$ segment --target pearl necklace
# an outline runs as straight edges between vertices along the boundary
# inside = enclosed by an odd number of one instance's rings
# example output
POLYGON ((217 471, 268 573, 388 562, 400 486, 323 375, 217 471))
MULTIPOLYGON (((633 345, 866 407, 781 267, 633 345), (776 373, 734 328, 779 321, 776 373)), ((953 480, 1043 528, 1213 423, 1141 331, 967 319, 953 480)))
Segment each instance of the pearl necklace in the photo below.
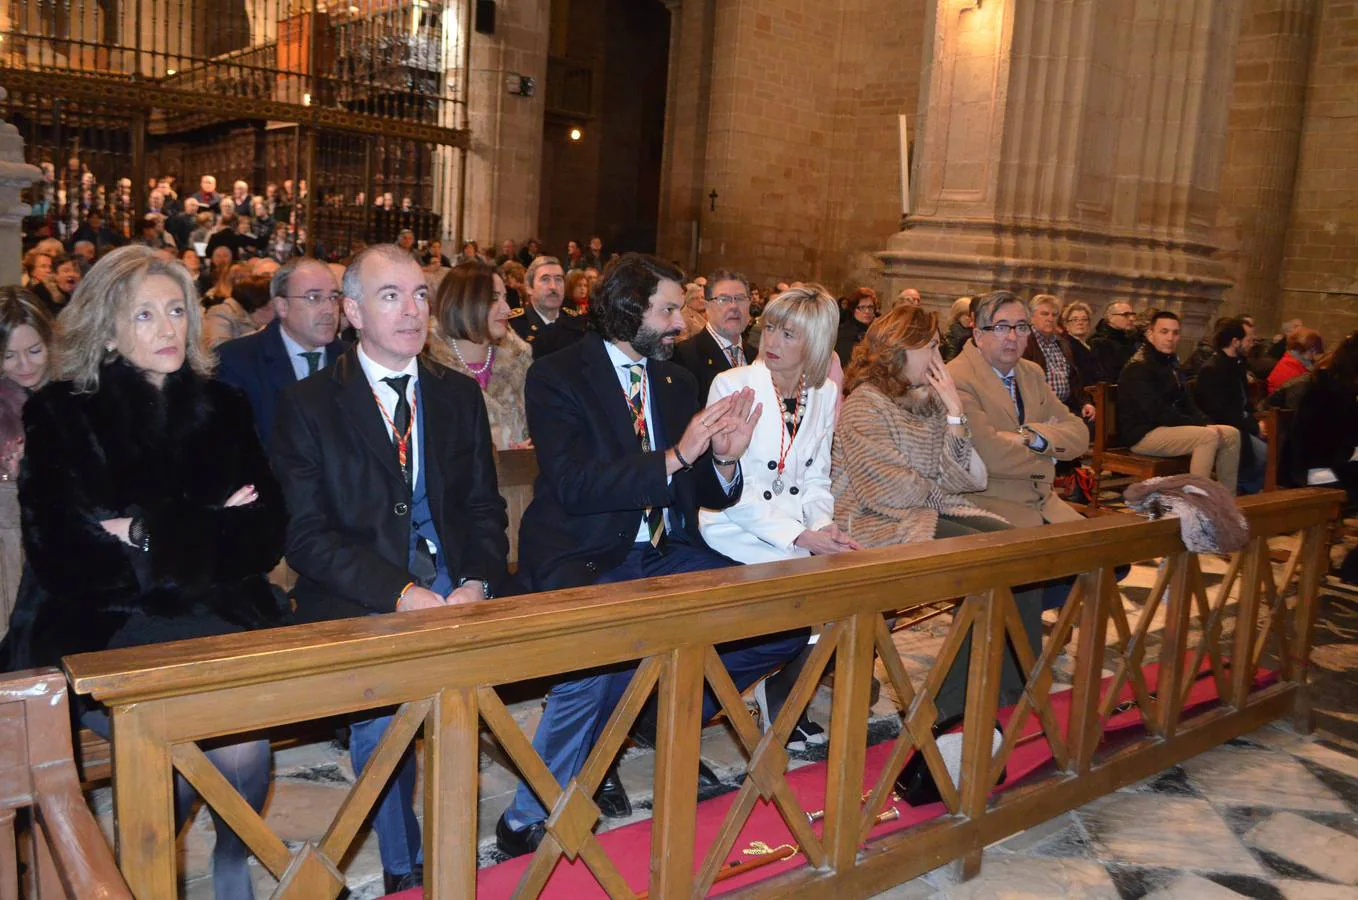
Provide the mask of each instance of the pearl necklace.
POLYGON ((477 367, 473 367, 463 356, 460 351, 456 340, 451 340, 450 344, 456 357, 469 372, 474 375, 481 375, 490 367, 493 361, 494 351, 494 343, 488 344, 485 362, 477 367))

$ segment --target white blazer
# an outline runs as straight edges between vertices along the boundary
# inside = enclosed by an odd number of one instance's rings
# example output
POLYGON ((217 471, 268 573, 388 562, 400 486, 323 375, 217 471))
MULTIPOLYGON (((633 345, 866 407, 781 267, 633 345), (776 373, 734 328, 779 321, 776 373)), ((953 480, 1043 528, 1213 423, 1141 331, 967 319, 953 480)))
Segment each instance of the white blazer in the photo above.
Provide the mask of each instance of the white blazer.
POLYGON ((828 378, 821 387, 810 389, 804 420, 787 454, 783 476, 784 489, 780 495, 772 492, 780 450, 780 433, 785 447, 788 435, 781 414, 783 407, 764 362, 756 360, 753 364, 724 371, 716 376, 709 393, 709 403, 750 386, 763 410, 741 462, 743 486, 740 502, 722 511, 700 510, 700 531, 705 541, 716 551, 745 564, 775 561, 811 555, 792 543, 805 529, 816 530, 833 521, 834 501, 830 488, 830 455, 840 388, 828 378))

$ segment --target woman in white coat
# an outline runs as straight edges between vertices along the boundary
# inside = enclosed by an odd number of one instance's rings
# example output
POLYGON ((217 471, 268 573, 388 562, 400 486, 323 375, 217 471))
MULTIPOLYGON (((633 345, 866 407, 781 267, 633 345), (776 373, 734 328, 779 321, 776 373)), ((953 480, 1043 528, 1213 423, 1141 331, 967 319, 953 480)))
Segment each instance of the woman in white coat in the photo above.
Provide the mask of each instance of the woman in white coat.
MULTIPOLYGON (((710 403, 749 386, 764 409, 740 465, 744 483, 740 502, 722 511, 703 510, 700 515, 701 536, 714 550, 744 564, 760 563, 859 549, 834 523, 834 499, 830 489, 830 454, 839 397, 838 386, 828 378, 838 326, 838 307, 834 299, 817 285, 789 289, 774 299, 764 310, 758 359, 751 365, 727 370, 715 377, 708 397, 710 403)), ((755 687, 763 727, 766 731, 780 710, 805 660, 805 654, 755 687)), ((803 714, 787 746, 795 750, 826 743, 825 731, 803 714)))

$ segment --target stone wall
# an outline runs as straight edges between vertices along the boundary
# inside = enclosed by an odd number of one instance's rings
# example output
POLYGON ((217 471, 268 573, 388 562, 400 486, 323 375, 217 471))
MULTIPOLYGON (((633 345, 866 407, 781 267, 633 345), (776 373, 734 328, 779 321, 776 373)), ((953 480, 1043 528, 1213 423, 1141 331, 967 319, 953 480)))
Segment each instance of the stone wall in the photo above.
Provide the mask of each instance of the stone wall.
POLYGON ((823 281, 836 292, 855 283, 877 283, 879 267, 871 255, 899 227, 898 113, 914 113, 918 95, 926 0, 851 0, 833 5, 799 0, 684 0, 673 4, 670 81, 659 237, 659 253, 701 271, 720 265, 737 267, 759 282, 798 279, 823 281), (695 260, 692 245, 695 222, 701 235, 695 260), (718 192, 714 210, 709 194, 718 192))
MULTIPOLYGON (((520 242, 538 228, 544 137, 544 86, 546 78, 549 0, 524 0, 510 4, 498 3, 495 35, 472 35, 469 119, 472 142, 468 160, 466 238, 496 247, 505 237, 520 242), (533 98, 509 94, 505 78, 512 73, 535 77, 539 89, 533 98)), ((456 208, 447 210, 445 220, 451 224, 456 218, 456 208)), ((444 248, 449 257, 458 248, 444 248)), ((448 151, 450 164, 457 152, 448 151)))
POLYGON ((1358 326, 1358 153, 1354 152, 1358 144, 1358 3, 1322 0, 1308 85, 1300 152, 1280 284, 1282 318, 1299 317, 1322 332, 1328 341, 1337 340, 1358 326))
POLYGON ((1320 3, 1315 0, 1248 0, 1241 28, 1229 121, 1227 154, 1221 189, 1224 254, 1236 282, 1227 294, 1222 314, 1251 313, 1268 329, 1275 329, 1282 316, 1279 289, 1304 119, 1308 74, 1320 3))

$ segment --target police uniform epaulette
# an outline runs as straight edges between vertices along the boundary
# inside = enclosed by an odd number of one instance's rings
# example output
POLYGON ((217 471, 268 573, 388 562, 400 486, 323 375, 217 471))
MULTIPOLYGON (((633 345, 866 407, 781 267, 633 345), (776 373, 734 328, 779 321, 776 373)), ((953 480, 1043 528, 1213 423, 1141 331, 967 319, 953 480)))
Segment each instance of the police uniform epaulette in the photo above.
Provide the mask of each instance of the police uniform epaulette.
POLYGON ((525 308, 520 307, 511 310, 509 314, 509 318, 511 319, 523 316, 525 312, 525 308))
POLYGON ((562 312, 567 315, 573 317, 577 317, 583 314, 576 308, 570 307, 562 307, 562 312))

